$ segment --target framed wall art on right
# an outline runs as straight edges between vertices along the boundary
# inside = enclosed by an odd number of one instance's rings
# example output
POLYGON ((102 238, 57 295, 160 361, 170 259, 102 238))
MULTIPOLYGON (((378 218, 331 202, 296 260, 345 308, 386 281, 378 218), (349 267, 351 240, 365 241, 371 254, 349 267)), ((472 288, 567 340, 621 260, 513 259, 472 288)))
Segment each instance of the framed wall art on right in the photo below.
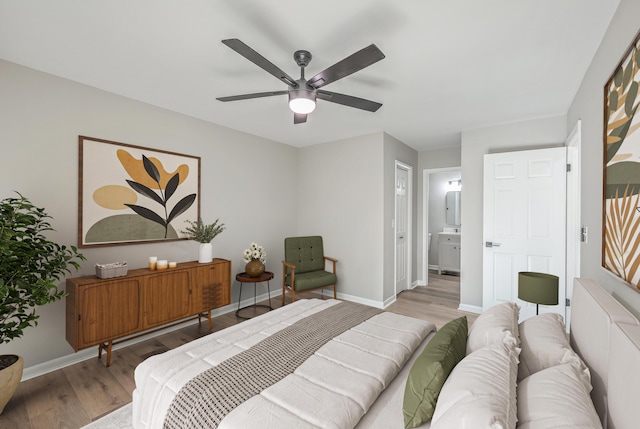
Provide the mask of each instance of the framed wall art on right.
POLYGON ((638 111, 639 106, 640 64, 640 33, 639 31, 604 87, 604 154, 603 189, 603 217, 602 266, 622 279, 640 293, 640 115, 638 111))

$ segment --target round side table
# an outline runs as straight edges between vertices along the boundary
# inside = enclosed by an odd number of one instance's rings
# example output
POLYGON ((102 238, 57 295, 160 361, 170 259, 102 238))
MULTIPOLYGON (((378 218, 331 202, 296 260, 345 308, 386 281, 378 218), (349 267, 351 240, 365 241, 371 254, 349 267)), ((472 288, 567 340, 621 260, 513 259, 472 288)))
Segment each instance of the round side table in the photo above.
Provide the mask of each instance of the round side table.
POLYGON ((271 305, 270 290, 270 281, 274 276, 273 272, 266 271, 258 277, 251 277, 245 272, 240 273, 236 275, 236 279, 240 284, 240 292, 238 302, 238 308, 236 312, 236 316, 243 319, 249 319, 252 317, 246 317, 239 314, 241 310, 248 308, 255 308, 259 307, 268 308, 269 310, 273 310, 271 305), (253 283, 254 287, 254 304, 250 305, 240 308, 241 302, 242 288, 244 283, 253 283), (256 303, 256 284, 263 282, 267 282, 268 289, 269 305, 259 304, 256 303))

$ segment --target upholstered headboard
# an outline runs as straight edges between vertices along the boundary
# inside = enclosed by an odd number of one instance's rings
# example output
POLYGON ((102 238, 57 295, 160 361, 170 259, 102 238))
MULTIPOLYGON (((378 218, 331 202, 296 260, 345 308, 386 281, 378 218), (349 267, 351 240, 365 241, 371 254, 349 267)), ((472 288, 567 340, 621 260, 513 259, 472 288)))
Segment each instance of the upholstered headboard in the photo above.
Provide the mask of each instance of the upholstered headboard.
POLYGON ((608 381, 608 429, 617 429, 636 428, 640 426, 640 412, 638 406, 638 398, 640 398, 640 326, 617 323, 612 326, 610 338, 610 355, 608 381))
POLYGON ((639 422, 637 418, 630 422, 630 412, 638 413, 636 406, 632 406, 629 398, 640 398, 640 382, 626 388, 623 381, 626 375, 640 377, 640 322, 605 290, 592 279, 576 278, 574 282, 570 328, 571 345, 587 364, 591 372, 593 389, 591 395, 597 411, 605 428, 623 429, 638 427, 639 422), (624 388, 636 389, 636 395, 624 394, 624 388), (618 351, 614 351, 612 342, 615 337, 618 351), (635 347, 635 354, 629 354, 627 350, 635 347), (639 336, 633 338, 634 333, 639 336), (613 372, 609 368, 615 368, 613 372), (611 405, 615 399, 615 404, 611 405))

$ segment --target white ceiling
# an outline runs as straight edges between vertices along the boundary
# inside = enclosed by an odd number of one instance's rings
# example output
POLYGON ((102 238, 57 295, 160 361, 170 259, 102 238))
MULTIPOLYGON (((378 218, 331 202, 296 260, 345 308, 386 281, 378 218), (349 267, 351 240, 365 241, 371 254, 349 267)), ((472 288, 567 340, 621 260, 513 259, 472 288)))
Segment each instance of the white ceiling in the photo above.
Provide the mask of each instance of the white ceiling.
POLYGON ((620 0, 325 0, 320 3, 291 0, 0 0, 0 58, 211 122, 298 147, 383 131, 418 150, 459 145, 462 130, 566 113, 620 0), (306 72, 307 78, 373 42, 387 55, 382 61, 323 88, 384 103, 376 114, 321 101, 306 123, 295 125, 285 96, 221 103, 215 97, 286 89, 285 85, 220 42, 228 38, 239 38, 296 79, 300 73, 292 57, 294 50, 307 49, 314 57, 306 72))

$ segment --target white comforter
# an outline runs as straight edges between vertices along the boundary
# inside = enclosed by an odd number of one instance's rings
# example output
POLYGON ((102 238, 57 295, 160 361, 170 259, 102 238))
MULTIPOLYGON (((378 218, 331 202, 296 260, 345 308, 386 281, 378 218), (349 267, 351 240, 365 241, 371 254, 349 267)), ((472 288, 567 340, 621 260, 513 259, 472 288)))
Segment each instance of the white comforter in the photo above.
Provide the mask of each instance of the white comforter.
MULTIPOLYGON (((270 428, 349 428, 355 426, 380 393, 391 381, 424 338, 436 328, 432 323, 387 312, 377 315, 328 342, 292 374, 244 403, 227 415, 219 427, 225 429, 270 428)), ((174 396, 189 379, 230 357, 245 350, 272 334, 311 314, 337 304, 338 300, 301 300, 261 316, 207 336, 160 355, 151 357, 137 367, 135 373, 136 389, 133 394, 133 428, 161 428, 168 408, 174 396)))

